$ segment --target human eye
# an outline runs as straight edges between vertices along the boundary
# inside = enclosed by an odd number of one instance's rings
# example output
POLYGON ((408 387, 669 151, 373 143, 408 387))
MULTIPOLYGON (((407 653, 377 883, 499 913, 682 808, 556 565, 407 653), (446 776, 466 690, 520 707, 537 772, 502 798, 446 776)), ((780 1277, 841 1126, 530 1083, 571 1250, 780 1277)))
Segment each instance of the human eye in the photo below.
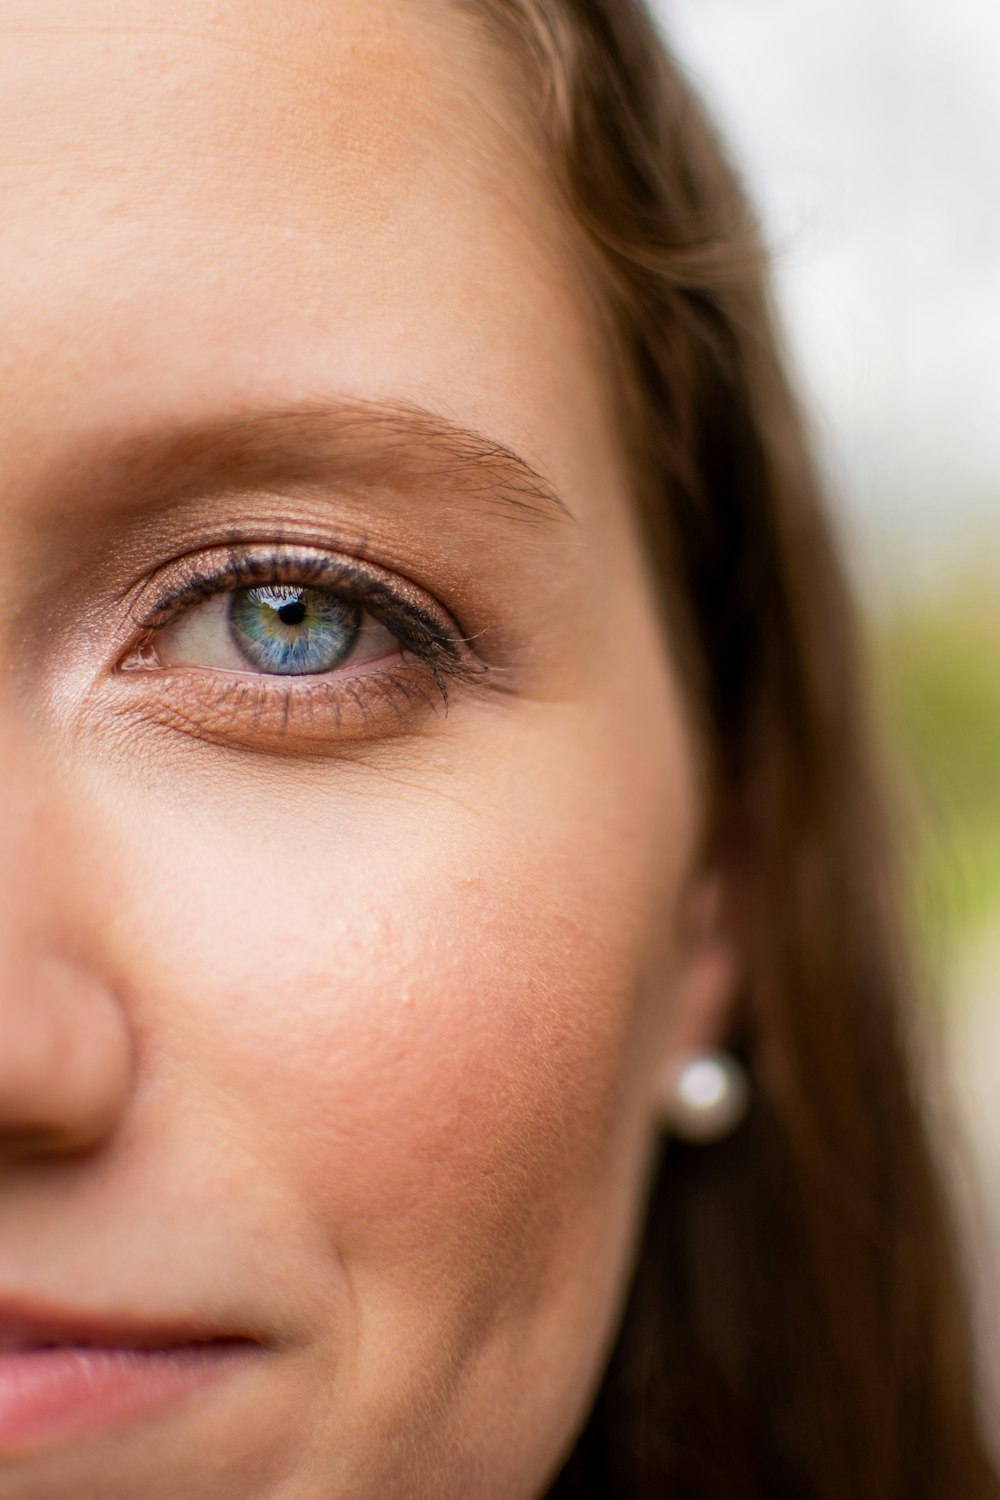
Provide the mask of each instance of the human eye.
POLYGON ((264 549, 231 548, 180 561, 150 581, 142 596, 154 595, 137 616, 137 633, 118 665, 119 674, 134 674, 146 693, 160 693, 170 721, 206 737, 280 744, 287 749, 299 741, 326 742, 400 732, 433 709, 447 709, 452 684, 467 682, 486 671, 448 611, 417 585, 369 562, 339 554, 272 546, 264 549))

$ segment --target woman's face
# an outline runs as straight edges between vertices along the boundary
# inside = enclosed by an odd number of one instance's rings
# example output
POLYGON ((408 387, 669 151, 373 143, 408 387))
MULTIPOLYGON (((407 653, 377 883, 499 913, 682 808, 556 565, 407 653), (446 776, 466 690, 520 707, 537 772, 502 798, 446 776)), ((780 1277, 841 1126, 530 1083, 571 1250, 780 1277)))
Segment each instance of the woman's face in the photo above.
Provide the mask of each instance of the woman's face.
POLYGON ((633 528, 608 360, 567 228, 517 115, 516 96, 494 42, 458 9, 390 0, 0 0, 0 509, 0 762, 2 858, 0 1001, 0 1345, 0 1461, 2 1500, 321 1500, 537 1496, 582 1418, 620 1305, 648 1165, 657 1066, 722 982, 723 959, 688 918, 700 819, 692 753, 633 528))

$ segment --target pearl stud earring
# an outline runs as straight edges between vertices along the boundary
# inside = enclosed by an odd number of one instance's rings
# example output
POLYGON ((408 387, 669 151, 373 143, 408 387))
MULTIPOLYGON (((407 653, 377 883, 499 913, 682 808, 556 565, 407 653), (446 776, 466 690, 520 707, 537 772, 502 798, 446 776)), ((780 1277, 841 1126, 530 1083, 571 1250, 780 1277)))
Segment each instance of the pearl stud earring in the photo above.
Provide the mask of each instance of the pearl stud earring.
POLYGON ((744 1119, 750 1102, 750 1085, 745 1069, 731 1054, 719 1050, 681 1056, 666 1068, 660 1091, 661 1114, 666 1127, 670 1133, 690 1143, 707 1144, 721 1140, 735 1131, 744 1119))

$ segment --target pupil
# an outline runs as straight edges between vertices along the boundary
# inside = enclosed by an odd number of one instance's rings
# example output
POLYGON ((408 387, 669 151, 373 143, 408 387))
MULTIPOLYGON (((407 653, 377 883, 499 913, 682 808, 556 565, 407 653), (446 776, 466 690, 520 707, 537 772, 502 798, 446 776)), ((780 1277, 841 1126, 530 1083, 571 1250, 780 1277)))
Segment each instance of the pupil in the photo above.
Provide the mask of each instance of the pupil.
POLYGON ((296 626, 302 623, 306 615, 306 607, 301 600, 294 600, 281 605, 277 611, 278 618, 284 624, 291 626, 296 626))

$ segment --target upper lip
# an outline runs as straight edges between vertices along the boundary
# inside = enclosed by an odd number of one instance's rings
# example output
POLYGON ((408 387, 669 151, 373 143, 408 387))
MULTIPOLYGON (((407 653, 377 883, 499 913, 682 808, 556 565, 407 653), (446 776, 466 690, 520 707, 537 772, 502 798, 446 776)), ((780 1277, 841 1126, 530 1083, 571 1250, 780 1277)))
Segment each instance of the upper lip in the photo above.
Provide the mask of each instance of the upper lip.
POLYGON ((81 1347, 158 1350, 216 1342, 259 1342, 246 1332, 207 1325, 195 1320, 173 1320, 139 1317, 128 1314, 104 1314, 39 1302, 0 1300, 0 1355, 57 1347, 81 1347))

